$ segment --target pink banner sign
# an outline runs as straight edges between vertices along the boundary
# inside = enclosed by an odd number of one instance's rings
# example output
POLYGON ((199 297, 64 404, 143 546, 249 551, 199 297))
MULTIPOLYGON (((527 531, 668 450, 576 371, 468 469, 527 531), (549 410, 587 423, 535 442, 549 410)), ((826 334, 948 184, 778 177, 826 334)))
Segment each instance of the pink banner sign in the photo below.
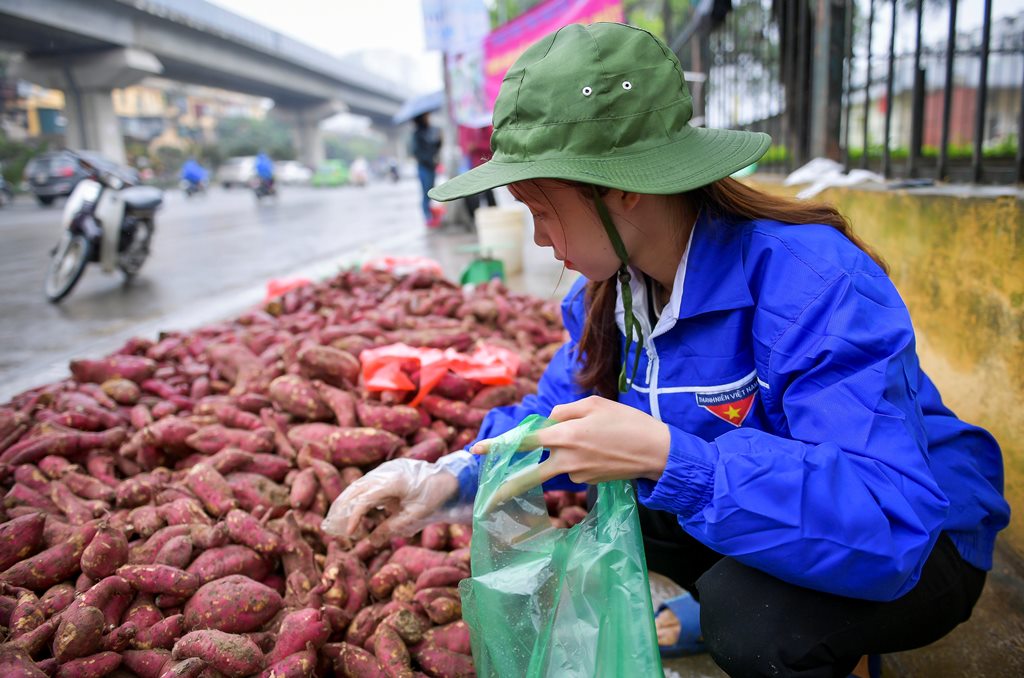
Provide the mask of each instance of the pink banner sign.
POLYGON ((547 0, 490 33, 484 42, 484 68, 485 90, 488 104, 492 110, 503 79, 507 71, 528 47, 544 36, 564 26, 574 23, 588 24, 596 22, 622 22, 624 18, 620 0, 547 0))

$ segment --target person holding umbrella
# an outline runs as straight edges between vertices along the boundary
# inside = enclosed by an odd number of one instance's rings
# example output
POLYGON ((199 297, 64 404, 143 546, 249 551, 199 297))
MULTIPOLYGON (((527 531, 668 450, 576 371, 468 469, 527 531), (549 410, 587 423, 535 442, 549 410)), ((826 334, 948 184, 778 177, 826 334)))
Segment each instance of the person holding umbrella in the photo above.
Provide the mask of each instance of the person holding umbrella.
POLYGON ((432 213, 428 193, 434 186, 436 178, 436 170, 443 138, 440 129, 431 125, 429 112, 423 112, 413 118, 415 127, 410 140, 410 151, 416 160, 419 179, 422 187, 422 210, 428 227, 436 227, 439 223, 439 217, 432 213))
MULTIPOLYGON (((663 655, 706 650, 730 676, 847 676, 865 656, 913 649, 933 643, 969 618, 991 568, 996 534, 1009 523, 1000 448, 990 434, 957 418, 919 364, 911 318, 880 257, 855 235, 846 219, 831 206, 767 195, 730 177, 763 156, 771 141, 766 134, 689 126, 693 105, 680 64, 668 46, 645 30, 621 24, 568 25, 528 48, 506 74, 494 109, 493 159, 431 191, 437 200, 451 200, 505 184, 534 214, 534 241, 583 275, 562 304, 569 339, 552 358, 534 396, 488 413, 472 452, 486 454, 491 440, 534 413, 556 421, 528 443, 551 451, 536 475, 554 489, 625 479, 635 481, 648 566, 686 588, 693 597, 672 603, 657 616, 663 655)), ((470 499, 476 491, 480 457, 460 451, 397 478, 386 462, 348 487, 336 501, 348 508, 350 533, 365 513, 381 505, 393 509, 370 539, 401 533, 457 498, 470 499)))

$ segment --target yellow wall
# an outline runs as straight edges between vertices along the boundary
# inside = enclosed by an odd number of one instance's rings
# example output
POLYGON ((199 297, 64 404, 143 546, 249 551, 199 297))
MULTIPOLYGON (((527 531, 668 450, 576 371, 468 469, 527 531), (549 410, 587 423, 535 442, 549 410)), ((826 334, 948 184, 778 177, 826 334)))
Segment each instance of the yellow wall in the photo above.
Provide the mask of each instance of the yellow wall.
MULTIPOLYGON (((1014 196, 972 197, 872 189, 830 188, 817 197, 835 205, 850 219, 856 232, 889 262, 892 277, 911 312, 917 334, 921 364, 938 387, 945 403, 964 420, 985 427, 1002 445, 1005 468, 1005 491, 1014 514, 1010 527, 1002 533, 1002 542, 1019 555, 1024 555, 1024 369, 1024 201, 1014 196)), ((750 183, 770 192, 793 194, 797 191, 772 181, 754 178, 750 183)))

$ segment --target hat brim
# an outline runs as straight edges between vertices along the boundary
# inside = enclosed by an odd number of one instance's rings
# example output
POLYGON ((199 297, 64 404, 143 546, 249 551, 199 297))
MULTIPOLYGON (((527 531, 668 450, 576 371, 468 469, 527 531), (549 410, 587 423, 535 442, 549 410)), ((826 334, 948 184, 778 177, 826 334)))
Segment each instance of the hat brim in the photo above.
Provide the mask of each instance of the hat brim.
POLYGON ((733 130, 686 127, 676 140, 642 152, 604 157, 553 158, 519 162, 489 161, 430 190, 429 197, 442 202, 473 195, 492 188, 530 179, 548 178, 578 181, 632 192, 654 194, 670 194, 688 191, 726 177, 758 160, 768 149, 772 139, 766 134, 733 130))

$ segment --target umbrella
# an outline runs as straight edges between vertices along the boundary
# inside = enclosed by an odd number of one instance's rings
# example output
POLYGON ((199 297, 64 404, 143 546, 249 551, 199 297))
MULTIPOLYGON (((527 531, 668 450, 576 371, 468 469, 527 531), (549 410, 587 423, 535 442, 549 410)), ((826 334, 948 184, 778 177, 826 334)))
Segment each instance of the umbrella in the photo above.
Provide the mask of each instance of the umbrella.
POLYGON ((421 114, 435 111, 441 109, 444 105, 445 98, 443 89, 432 93, 416 96, 406 100, 399 112, 394 115, 392 119, 394 124, 398 125, 414 118, 421 114))

